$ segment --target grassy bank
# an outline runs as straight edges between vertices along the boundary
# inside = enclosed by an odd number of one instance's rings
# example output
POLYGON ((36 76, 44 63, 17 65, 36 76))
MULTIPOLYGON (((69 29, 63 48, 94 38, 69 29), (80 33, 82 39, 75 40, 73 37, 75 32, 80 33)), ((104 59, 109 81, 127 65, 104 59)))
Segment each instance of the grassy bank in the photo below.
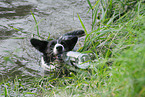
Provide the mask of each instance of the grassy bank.
POLYGON ((116 0, 111 0, 107 2, 102 2, 105 0, 100 0, 93 4, 88 0, 87 0, 90 8, 88 11, 91 12, 92 20, 92 32, 87 32, 87 30, 81 19, 81 16, 78 15, 83 28, 86 32, 86 38, 84 44, 85 45, 78 50, 81 52, 87 52, 95 54, 95 58, 90 65, 90 70, 78 70, 76 74, 71 73, 71 77, 53 78, 55 77, 44 77, 32 79, 24 80, 20 77, 17 77, 12 81, 5 80, 0 83, 1 87, 0 96, 19 96, 17 95, 25 96, 38 96, 42 97, 45 96, 68 97, 84 97, 82 96, 89 97, 104 97, 108 96, 123 97, 144 97, 145 95, 145 36, 145 2, 141 1, 132 0, 132 1, 128 0, 124 1, 116 0))

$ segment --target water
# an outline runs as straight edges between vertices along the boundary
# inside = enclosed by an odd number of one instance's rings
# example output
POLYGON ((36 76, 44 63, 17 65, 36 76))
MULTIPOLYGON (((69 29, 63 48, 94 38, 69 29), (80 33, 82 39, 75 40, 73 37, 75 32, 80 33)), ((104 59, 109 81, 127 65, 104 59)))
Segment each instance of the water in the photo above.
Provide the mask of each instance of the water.
MULTIPOLYGON (((77 30, 82 28, 81 24, 77 16, 77 14, 79 14, 85 25, 86 29, 91 29, 91 17, 90 13, 87 14, 88 9, 88 5, 86 1, 87 0, 0 0, 0 59, 1 57, 0 64, 0 80, 4 79, 2 78, 12 77, 16 75, 20 75, 26 78, 30 77, 41 76, 41 74, 40 59, 41 54, 32 47, 29 41, 33 34, 36 34, 35 22, 32 16, 30 11, 32 11, 34 14, 37 21, 41 21, 39 24, 40 35, 46 39, 49 35, 50 32, 51 39, 52 38, 56 38, 65 33, 69 31, 77 30), (17 31, 11 28, 12 27, 19 29, 21 31, 17 31), (20 37, 23 39, 12 39, 15 37, 20 37), (21 37, 25 37, 24 39, 21 37)), ((35 38, 39 38, 36 35, 35 38)))

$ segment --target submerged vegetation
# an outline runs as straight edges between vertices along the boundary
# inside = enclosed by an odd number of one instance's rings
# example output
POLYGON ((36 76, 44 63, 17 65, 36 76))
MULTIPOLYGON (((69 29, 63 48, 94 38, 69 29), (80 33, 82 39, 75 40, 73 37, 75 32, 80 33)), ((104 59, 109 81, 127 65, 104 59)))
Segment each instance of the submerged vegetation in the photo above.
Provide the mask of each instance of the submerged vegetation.
MULTIPOLYGON (((81 24, 86 33, 86 37, 84 42, 84 46, 77 51, 81 52, 90 53, 95 53, 95 59, 91 62, 89 70, 78 70, 76 75, 72 73, 69 77, 64 76, 60 78, 54 77, 43 77, 24 80, 21 76, 16 76, 14 80, 10 81, 8 79, 0 82, 0 96, 38 96, 42 97, 44 96, 69 97, 73 96, 78 97, 86 96, 84 97, 104 97, 108 96, 127 97, 144 97, 145 95, 145 52, 145 0, 97 0, 94 4, 87 0, 89 7, 88 11, 92 17, 92 32, 87 32, 87 30, 81 19, 81 16, 78 15, 81 24)), ((15 57, 12 55, 3 59, 9 61, 14 64, 10 57, 15 57)), ((36 33, 40 36, 39 32, 36 33)), ((38 24, 35 25, 38 26, 38 24)))

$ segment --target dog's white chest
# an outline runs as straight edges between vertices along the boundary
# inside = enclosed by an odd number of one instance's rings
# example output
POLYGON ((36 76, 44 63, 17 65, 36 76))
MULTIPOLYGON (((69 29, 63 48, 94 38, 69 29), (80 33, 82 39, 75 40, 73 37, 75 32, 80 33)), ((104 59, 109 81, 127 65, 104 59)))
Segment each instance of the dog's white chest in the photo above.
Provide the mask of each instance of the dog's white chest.
POLYGON ((48 66, 45 62, 42 56, 41 58, 41 67, 45 70, 49 71, 55 69, 56 67, 52 65, 50 65, 48 66))

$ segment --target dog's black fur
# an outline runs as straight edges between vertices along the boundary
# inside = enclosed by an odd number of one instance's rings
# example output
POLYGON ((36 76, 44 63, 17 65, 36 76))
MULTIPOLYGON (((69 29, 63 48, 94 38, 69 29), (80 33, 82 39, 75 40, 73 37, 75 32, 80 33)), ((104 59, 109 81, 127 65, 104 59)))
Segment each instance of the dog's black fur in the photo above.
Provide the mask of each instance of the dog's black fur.
POLYGON ((65 34, 58 39, 57 40, 45 41, 33 38, 30 41, 32 45, 33 46, 42 53, 43 53, 43 57, 44 61, 48 66, 49 64, 49 63, 54 61, 55 59, 59 59, 57 60, 61 61, 61 58, 59 58, 59 55, 63 53, 64 52, 71 51, 73 49, 77 42, 79 37, 86 35, 84 34, 86 33, 82 30, 77 30, 75 31, 69 32, 65 34))

